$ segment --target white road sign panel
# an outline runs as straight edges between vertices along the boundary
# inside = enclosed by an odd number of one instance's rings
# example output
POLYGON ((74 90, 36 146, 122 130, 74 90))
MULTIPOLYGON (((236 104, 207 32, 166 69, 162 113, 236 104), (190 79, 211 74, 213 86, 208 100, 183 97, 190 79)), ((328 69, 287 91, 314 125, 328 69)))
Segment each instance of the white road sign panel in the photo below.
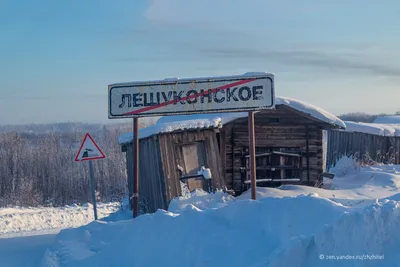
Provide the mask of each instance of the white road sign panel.
POLYGON ((139 117, 152 116, 178 115, 183 114, 208 113, 239 111, 246 111, 274 108, 274 75, 265 73, 251 73, 238 76, 214 77, 204 78, 182 79, 169 79, 156 81, 124 83, 109 85, 109 118, 139 117))

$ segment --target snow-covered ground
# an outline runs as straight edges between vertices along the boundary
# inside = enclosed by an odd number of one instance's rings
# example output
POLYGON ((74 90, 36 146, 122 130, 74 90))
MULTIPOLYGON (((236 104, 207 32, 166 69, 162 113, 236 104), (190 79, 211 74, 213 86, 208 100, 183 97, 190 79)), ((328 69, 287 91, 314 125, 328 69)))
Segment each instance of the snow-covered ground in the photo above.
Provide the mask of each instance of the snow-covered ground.
POLYGON ((42 258, 47 249, 56 239, 58 231, 45 233, 43 232, 36 232, 31 235, 18 236, 14 237, 0 238, 0 266, 9 267, 34 267, 39 265, 42 258))
POLYGON ((171 201, 168 211, 160 210, 153 214, 146 214, 132 221, 130 211, 126 209, 126 203, 98 204, 98 213, 101 220, 93 221, 93 210, 90 204, 79 206, 74 205, 57 208, 0 208, 0 266, 151 266, 228 266, 232 267, 287 266, 301 267, 332 266, 399 266, 400 256, 397 252, 400 245, 400 165, 380 165, 361 167, 352 159, 344 157, 332 170, 335 174, 334 180, 325 180, 325 188, 288 185, 277 188, 258 188, 256 201, 250 200, 250 191, 236 198, 221 191, 211 194, 198 190, 191 193, 184 189, 182 196, 171 201))
POLYGON ((343 158, 334 170, 336 174, 336 178, 323 189, 301 186, 284 186, 280 188, 258 188, 258 201, 249 200, 249 191, 236 199, 222 192, 210 195, 199 190, 175 199, 170 204, 169 211, 160 210, 153 214, 142 215, 136 219, 97 221, 75 229, 62 230, 52 245, 42 257, 41 266, 217 266, 248 266, 252 267, 265 266, 329 266, 399 266, 400 256, 397 252, 400 245, 400 165, 380 165, 368 167, 358 167, 350 158, 343 158))
MULTIPOLYGON (((37 234, 37 232, 43 233, 56 231, 62 229, 73 227, 77 227, 85 225, 94 220, 93 206, 88 203, 81 206, 73 205, 55 208, 20 208, 22 207, 4 208, 0 208, 0 238, 2 237, 20 235, 32 235, 32 233, 37 234)), ((119 210, 121 205, 118 203, 99 203, 97 206, 98 217, 103 218, 112 214, 119 210)))
MULTIPOLYGON (((11 267, 19 267, 38 266, 47 248, 52 245, 61 229, 64 229, 86 225, 94 220, 93 207, 90 203, 81 206, 75 205, 53 208, 44 207, 40 208, 25 208, 17 207, 0 209, 0 266, 11 267)), ((98 203, 98 217, 111 220, 117 218, 120 212, 115 213, 120 209, 120 203, 106 203, 108 204, 98 203)))

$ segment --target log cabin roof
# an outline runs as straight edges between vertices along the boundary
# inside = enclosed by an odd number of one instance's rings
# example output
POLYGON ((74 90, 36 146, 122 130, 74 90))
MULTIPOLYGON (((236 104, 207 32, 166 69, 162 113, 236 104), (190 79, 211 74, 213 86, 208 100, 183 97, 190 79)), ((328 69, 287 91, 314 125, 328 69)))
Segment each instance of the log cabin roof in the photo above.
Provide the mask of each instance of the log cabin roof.
MULTIPOLYGON (((222 113, 202 114, 173 116, 166 116, 162 117, 153 125, 139 130, 139 137, 140 139, 149 137, 161 133, 166 133, 189 130, 213 128, 223 127, 222 126, 237 119, 246 117, 249 112, 234 112, 230 113, 222 113)), ((275 97, 275 108, 278 109, 283 107, 311 120, 323 125, 327 128, 332 128, 345 129, 346 125, 344 122, 332 114, 316 106, 295 99, 284 97, 275 97)), ((118 144, 123 145, 131 142, 133 137, 132 132, 120 136, 118 144)), ((268 112, 268 110, 256 112, 268 112)))

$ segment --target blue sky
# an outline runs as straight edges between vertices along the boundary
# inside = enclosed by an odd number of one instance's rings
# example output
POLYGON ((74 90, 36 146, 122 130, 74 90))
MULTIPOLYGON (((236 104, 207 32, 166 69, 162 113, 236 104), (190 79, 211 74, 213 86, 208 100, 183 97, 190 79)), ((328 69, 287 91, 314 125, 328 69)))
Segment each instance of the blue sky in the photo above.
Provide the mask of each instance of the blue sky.
POLYGON ((357 1, 284 0, 280 1, 256 0, 249 1, 241 0, 201 0, 105 1, 101 0, 69 1, 28 1, 0 0, 0 81, 0 124, 41 123, 71 121, 96 122, 107 122, 107 85, 116 82, 157 79, 169 77, 187 77, 241 74, 248 71, 264 71, 274 73, 276 78, 276 94, 296 98, 316 105, 336 114, 354 111, 394 113, 400 109, 400 2, 388 0, 383 2, 369 0, 357 1))

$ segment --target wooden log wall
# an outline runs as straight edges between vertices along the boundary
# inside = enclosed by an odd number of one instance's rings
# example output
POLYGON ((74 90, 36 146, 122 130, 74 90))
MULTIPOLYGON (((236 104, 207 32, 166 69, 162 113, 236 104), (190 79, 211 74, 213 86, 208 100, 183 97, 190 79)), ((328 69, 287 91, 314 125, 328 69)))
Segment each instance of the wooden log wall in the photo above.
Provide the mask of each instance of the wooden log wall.
POLYGON ((327 137, 328 148, 327 151, 327 168, 333 167, 342 156, 353 156, 366 162, 370 159, 377 162, 384 163, 400 164, 400 137, 391 137, 374 135, 363 133, 349 132, 334 130, 329 130, 327 137))
MULTIPOLYGON (((297 148, 301 149, 302 155, 302 177, 293 177, 301 179, 303 184, 307 183, 313 185, 323 171, 322 125, 321 124, 282 108, 283 109, 269 110, 255 114, 255 124, 256 148, 297 148), (308 130, 308 147, 309 161, 307 161, 307 128, 308 130), (308 182, 308 173, 310 178, 308 182)), ((223 130, 225 151, 226 151, 225 158, 223 165, 225 169, 225 178, 228 188, 238 192, 241 187, 241 173, 240 171, 242 150, 249 147, 247 118, 242 118, 225 125, 223 130)))

